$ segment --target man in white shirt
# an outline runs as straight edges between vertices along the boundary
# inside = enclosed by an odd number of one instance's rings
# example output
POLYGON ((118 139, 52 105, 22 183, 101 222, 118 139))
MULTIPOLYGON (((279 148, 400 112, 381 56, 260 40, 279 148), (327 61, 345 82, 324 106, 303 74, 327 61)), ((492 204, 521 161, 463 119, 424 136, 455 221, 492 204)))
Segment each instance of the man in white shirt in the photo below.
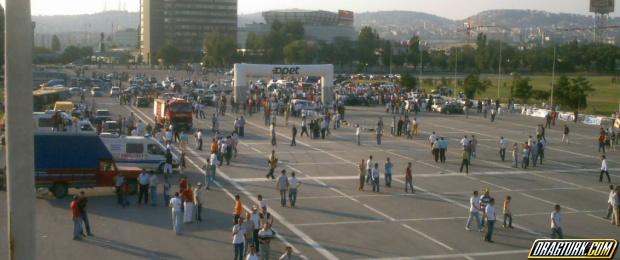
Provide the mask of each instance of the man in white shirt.
POLYGON ((505 156, 506 152, 507 144, 503 136, 501 138, 500 136, 499 147, 499 151, 500 157, 502 161, 505 161, 505 156))
POLYGON ((258 209, 257 205, 252 206, 252 211, 250 219, 247 221, 251 221, 253 225, 254 231, 253 229, 253 234, 252 239, 253 243, 258 253, 259 249, 259 244, 258 235, 260 228, 260 222, 261 218, 258 209))
POLYGON ((279 177, 277 181, 276 186, 280 193, 281 201, 281 206, 286 207, 286 193, 289 187, 289 184, 288 179, 286 175, 286 170, 283 169, 281 172, 281 176, 279 177))
POLYGON ((431 149, 432 149, 433 145, 435 142, 437 138, 437 136, 434 130, 431 135, 429 137, 429 141, 431 149))
POLYGON ((361 145, 361 131, 360 126, 361 125, 357 124, 356 128, 356 132, 355 136, 356 134, 357 144, 358 146, 361 145))
POLYGON ((551 238, 555 239, 557 234, 557 238, 562 239, 563 239, 563 235, 561 225, 561 208, 559 204, 556 204, 554 210, 551 214, 550 216, 551 220, 551 231, 552 229, 551 238))
POLYGON ((139 189, 139 193, 138 204, 139 206, 142 202, 142 198, 144 198, 144 203, 148 205, 148 188, 149 190, 150 177, 144 169, 143 170, 139 175, 138 177, 139 189))
POLYGON ((172 219, 173 229, 175 232, 178 236, 181 232, 182 221, 183 213, 181 212, 181 208, 182 202, 177 191, 175 193, 174 197, 170 199, 169 206, 171 208, 172 214, 172 219))
POLYGON ((606 156, 605 155, 601 155, 601 170, 599 178, 599 182, 602 182, 603 176, 603 174, 605 174, 608 180, 608 183, 611 183, 610 177, 608 172, 608 168, 606 160, 606 156))
POLYGON ((200 129, 195 133, 195 137, 197 146, 197 150, 202 151, 203 141, 202 134, 202 130, 200 129))
POLYGON ((478 226, 479 231, 482 232, 482 228, 479 215, 480 204, 480 200, 478 191, 476 190, 470 198, 470 207, 469 212, 470 212, 465 229, 468 231, 470 230, 470 226, 471 224, 472 218, 475 218, 478 226))
POLYGON ((291 176, 288 181, 289 183, 289 198, 291 206, 291 207, 295 207, 296 199, 297 197, 298 187, 302 184, 296 176, 295 172, 291 172, 291 176))
POLYGON ((243 224, 243 218, 238 218, 238 220, 233 227, 232 232, 232 236, 233 238, 232 243, 234 246, 234 260, 243 260, 244 250, 243 250, 245 239, 245 232, 243 224))
POLYGON ((489 203, 486 207, 485 210, 487 222, 487 232, 484 238, 484 240, 491 243, 494 242, 492 239, 493 232, 496 219, 494 203, 495 201, 492 197, 489 203))
POLYGON ((260 230, 258 236, 259 236, 260 246, 260 250, 261 258, 264 259, 270 259, 269 254, 270 256, 270 244, 271 240, 274 236, 274 234, 272 230, 271 229, 271 225, 269 224, 264 224, 263 228, 260 230))
POLYGON ((366 162, 367 175, 366 176, 366 184, 369 184, 371 179, 371 172, 374 165, 373 161, 372 163, 373 156, 371 154, 366 162))
POLYGON ((469 139, 468 141, 467 136, 464 136, 461 140, 460 142, 464 149, 469 145, 469 139))
POLYGON ((219 161, 217 158, 217 154, 213 152, 210 156, 208 163, 207 180, 206 189, 210 189, 210 187, 213 183, 215 180, 215 175, 218 164, 219 166, 219 161))
POLYGON ((605 218, 608 219, 610 219, 612 215, 613 211, 613 201, 615 193, 615 189, 614 185, 609 185, 610 191, 608 199, 608 207, 607 214, 605 218))

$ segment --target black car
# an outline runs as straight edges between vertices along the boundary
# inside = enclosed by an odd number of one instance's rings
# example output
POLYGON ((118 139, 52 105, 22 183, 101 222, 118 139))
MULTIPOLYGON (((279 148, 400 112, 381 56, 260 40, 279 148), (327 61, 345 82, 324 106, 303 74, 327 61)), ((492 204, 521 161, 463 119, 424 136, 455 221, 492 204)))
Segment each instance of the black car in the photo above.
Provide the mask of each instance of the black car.
POLYGON ((138 107, 148 107, 150 103, 146 97, 137 97, 135 100, 135 106, 138 107))

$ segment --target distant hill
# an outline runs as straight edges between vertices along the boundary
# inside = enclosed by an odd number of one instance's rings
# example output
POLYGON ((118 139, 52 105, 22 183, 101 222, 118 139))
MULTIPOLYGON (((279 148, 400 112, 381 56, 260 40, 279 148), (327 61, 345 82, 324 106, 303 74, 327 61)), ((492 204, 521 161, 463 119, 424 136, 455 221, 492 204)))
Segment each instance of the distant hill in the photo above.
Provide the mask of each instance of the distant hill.
MULTIPOLYGON (((475 25, 494 25, 511 28, 510 37, 513 42, 518 42, 530 40, 541 37, 539 28, 544 28, 545 31, 555 31, 555 28, 590 28, 593 24, 593 16, 561 13, 552 13, 534 10, 487 10, 463 20, 453 20, 426 13, 410 11, 386 11, 355 13, 355 25, 358 29, 364 26, 370 26, 376 29, 382 37, 394 40, 406 40, 415 35, 419 35, 428 42, 462 42, 466 37, 463 32, 457 32, 457 28, 463 28, 463 23, 468 21, 475 25)), ((139 21, 139 13, 122 11, 109 11, 94 14, 78 15, 32 16, 36 24, 36 33, 77 33, 87 31, 94 33, 104 32, 109 33, 116 29, 137 28, 139 21)), ((242 27, 246 24, 255 22, 260 23, 265 21, 260 13, 238 15, 238 26, 242 27)), ((584 39, 589 39, 593 32, 586 30, 562 33, 561 40, 584 39)), ((616 42, 620 42, 620 30, 610 30, 608 34, 616 38, 616 42)), ((620 18, 612 18, 609 23, 620 26, 620 18)), ((550 33, 545 33, 546 37, 550 33)))
POLYGON ((31 19, 36 22, 35 33, 50 33, 85 32, 83 31, 111 33, 113 30, 121 30, 130 28, 137 29, 139 22, 139 12, 115 11, 107 11, 93 14, 73 15, 34 16, 31 19))

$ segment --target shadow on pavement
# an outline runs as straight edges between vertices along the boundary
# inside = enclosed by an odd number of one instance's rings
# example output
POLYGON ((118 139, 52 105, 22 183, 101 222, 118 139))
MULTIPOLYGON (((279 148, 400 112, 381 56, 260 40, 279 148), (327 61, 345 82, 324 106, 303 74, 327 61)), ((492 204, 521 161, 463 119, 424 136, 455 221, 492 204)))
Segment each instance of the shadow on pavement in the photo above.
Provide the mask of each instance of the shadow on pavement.
POLYGON ((148 259, 182 259, 181 257, 162 252, 154 251, 147 249, 138 247, 108 239, 97 237, 93 237, 83 240, 83 242, 89 244, 113 250, 117 251, 137 257, 148 259))

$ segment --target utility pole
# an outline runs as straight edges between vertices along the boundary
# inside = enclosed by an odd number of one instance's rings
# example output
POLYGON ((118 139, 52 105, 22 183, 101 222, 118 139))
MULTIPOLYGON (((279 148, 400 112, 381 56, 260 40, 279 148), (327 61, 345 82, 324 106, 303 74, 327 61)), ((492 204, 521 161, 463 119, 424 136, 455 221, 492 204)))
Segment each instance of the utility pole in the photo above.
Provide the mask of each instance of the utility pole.
POLYGON ((422 75, 423 53, 421 45, 421 41, 420 40, 418 45, 419 49, 419 54, 420 58, 419 65, 419 79, 420 83, 419 85, 421 88, 422 84, 422 75))
POLYGON ((499 61, 498 78, 497 94, 497 98, 499 101, 500 95, 501 75, 502 57, 502 41, 500 38, 499 43, 499 61))
POLYGON ((551 108, 552 110, 554 107, 554 92, 555 76, 555 72, 556 58, 556 46, 554 43, 553 52, 552 75, 551 92, 550 96, 551 102, 550 100, 551 108))
POLYGON ((32 85, 32 45, 33 29, 30 10, 30 0, 6 0, 5 27, 5 94, 6 111, 5 113, 6 137, 7 194, 8 220, 8 260, 21 260, 36 259, 34 234, 35 226, 34 159, 34 130, 30 119, 33 112, 32 85))
POLYGON ((455 47, 455 67, 454 76, 455 90, 454 90, 455 92, 458 86, 457 81, 458 60, 458 47, 455 47))

